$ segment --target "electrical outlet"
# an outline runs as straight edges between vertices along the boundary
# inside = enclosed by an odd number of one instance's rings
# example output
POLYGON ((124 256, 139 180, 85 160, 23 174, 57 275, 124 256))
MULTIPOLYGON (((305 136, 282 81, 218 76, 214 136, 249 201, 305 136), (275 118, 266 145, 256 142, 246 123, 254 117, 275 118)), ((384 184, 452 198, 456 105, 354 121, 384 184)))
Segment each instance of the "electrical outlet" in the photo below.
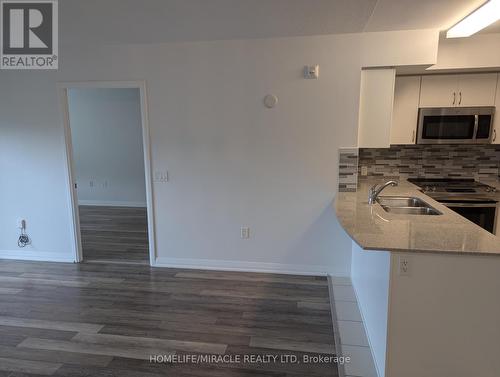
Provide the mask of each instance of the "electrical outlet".
POLYGON ((401 276, 410 276, 411 271, 411 267, 410 258, 407 256, 399 256, 399 267, 398 274, 401 276))
POLYGON ((90 180, 89 183, 89 187, 93 188, 95 184, 93 180, 90 180))
POLYGON ((241 227, 241 238, 244 239, 249 239, 250 237, 250 231, 249 227, 241 227))
POLYGON ((367 176, 368 174, 368 170, 367 166, 361 166, 361 175, 363 176, 367 176))

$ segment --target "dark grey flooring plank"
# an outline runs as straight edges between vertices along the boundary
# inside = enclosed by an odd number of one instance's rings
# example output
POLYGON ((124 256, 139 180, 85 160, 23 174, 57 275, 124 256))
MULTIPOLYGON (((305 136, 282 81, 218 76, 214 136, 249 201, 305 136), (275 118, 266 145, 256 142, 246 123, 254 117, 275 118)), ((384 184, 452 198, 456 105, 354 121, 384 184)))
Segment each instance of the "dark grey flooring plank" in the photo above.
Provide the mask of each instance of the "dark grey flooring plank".
POLYGON ((0 358, 8 358, 37 361, 45 361, 54 363, 67 364, 86 366, 94 366, 105 367, 112 361, 112 357, 100 355, 91 355, 80 353, 76 353, 64 351, 58 351, 42 350, 23 348, 18 347, 0 346, 0 358))
POLYGON ((43 284, 50 285, 58 286, 79 287, 83 287, 88 285, 88 282, 83 282, 67 280, 39 279, 21 277, 21 276, 16 277, 6 276, 0 276, 0 283, 4 284, 9 283, 16 284, 16 286, 28 287, 30 286, 43 284))
MULTIPOLYGON (((335 352, 327 284, 323 277, 150 268, 150 266, 95 263, 72 264, 6 261, 0 260, 0 279, 3 288, 20 290, 15 294, 0 294, 0 359, 19 360, 19 365, 27 362, 61 364, 54 376, 150 376, 203 377, 212 376, 231 377, 235 376, 314 377, 338 376, 336 365, 258 364, 169 365, 149 363, 149 357, 153 354, 177 353, 272 354, 294 354, 298 357, 314 352, 335 352)), ((42 368, 37 370, 10 372, 20 377, 35 377, 51 370, 42 368)))
POLYGON ((0 357, 0 370, 5 371, 15 372, 30 373, 34 373, 42 375, 52 375, 63 365, 57 363, 38 361, 26 360, 10 358, 6 358, 0 357))
POLYGON ((115 368, 108 368, 91 367, 83 369, 79 367, 71 365, 63 365, 53 376, 66 377, 160 377, 165 376, 161 373, 145 372, 143 371, 139 372, 135 369, 115 368))
POLYGON ((22 289, 18 288, 12 288, 4 287, 0 287, 0 295, 9 294, 18 294, 22 292, 22 289))
POLYGON ((152 354, 171 354, 176 352, 171 350, 160 348, 147 348, 140 344, 135 347, 130 345, 104 344, 100 344, 80 342, 48 339, 34 338, 27 338, 18 345, 18 347, 23 348, 39 350, 64 351, 94 355, 98 355, 117 356, 126 358, 148 360, 152 354))
MULTIPOLYGON (((121 335, 129 337, 133 337, 169 339, 174 339, 182 341, 221 344, 246 345, 250 344, 250 336, 246 335, 240 335, 228 332, 224 333, 214 331, 213 333, 199 332, 195 330, 199 327, 194 328, 192 325, 181 326, 177 323, 170 329, 160 329, 142 328, 127 326, 123 326, 109 325, 104 327, 100 332, 102 334, 121 335)), ((205 324, 200 327, 207 328, 214 326, 205 324)))
POLYGON ((252 336, 249 345, 252 347, 268 348, 270 349, 285 350, 305 352, 313 353, 328 354, 334 354, 335 350, 334 346, 330 344, 311 342, 303 342, 293 341, 289 339, 283 339, 267 337, 257 336, 252 336))
POLYGON ((54 321, 14 317, 0 316, 0 326, 20 327, 35 328, 51 330, 57 330, 75 332, 96 333, 104 326, 95 324, 76 322, 68 322, 57 320, 52 320, 54 321))
POLYGON ((60 275, 52 275, 48 276, 47 274, 35 273, 23 273, 18 276, 24 278, 29 278, 54 280, 61 281, 59 280, 74 281, 81 281, 85 283, 122 283, 126 279, 120 278, 99 277, 89 276, 82 276, 60 275))
POLYGON ((135 262, 147 262, 149 259, 147 223, 147 212, 146 208, 124 207, 94 206, 79 206, 80 226, 84 260, 135 262))
MULTIPOLYGON (((338 377, 338 369, 336 363, 327 363, 309 364, 302 362, 305 356, 317 356, 317 353, 311 353, 296 351, 272 349, 266 348, 252 347, 230 346, 227 351, 228 354, 238 355, 245 354, 260 355, 264 356, 273 355, 277 357, 277 363, 263 363, 254 365, 253 370, 261 372, 266 371, 282 372, 286 373, 286 376, 301 377, 338 377), (290 362, 289 355, 296 357, 300 363, 290 362)), ((228 365, 236 368, 242 367, 241 365, 228 365)))
POLYGON ((320 286, 327 287, 327 278, 322 278, 307 276, 287 276, 272 274, 255 273, 249 274, 245 274, 230 272, 206 271, 190 271, 188 272, 178 272, 175 276, 179 278, 185 278, 203 280, 239 281, 265 283, 279 283, 307 285, 320 286))
POLYGON ((151 349, 162 349, 166 351, 182 351, 196 353, 201 353, 221 355, 225 353, 227 345, 215 343, 195 342, 170 339, 164 339, 141 337, 135 337, 118 335, 104 334, 92 334, 78 333, 71 341, 102 345, 107 345, 121 347, 145 347, 151 349))
MULTIPOLYGON (((276 370, 266 370, 262 368, 256 368, 252 366, 243 364, 239 365, 215 364, 202 364, 198 365, 190 364, 157 364, 147 361, 118 358, 114 358, 109 368, 120 370, 127 370, 132 369, 140 371, 144 373, 157 373, 163 376, 188 377, 279 377, 286 377, 286 368, 275 367, 276 370)), ((308 374, 303 374, 304 377, 308 374)))
POLYGON ((15 346, 21 342, 25 339, 29 337, 37 337, 49 339, 67 340, 72 338, 77 333, 74 332, 55 330, 40 329, 34 328, 16 327, 6 326, 0 326, 0 345, 15 346))

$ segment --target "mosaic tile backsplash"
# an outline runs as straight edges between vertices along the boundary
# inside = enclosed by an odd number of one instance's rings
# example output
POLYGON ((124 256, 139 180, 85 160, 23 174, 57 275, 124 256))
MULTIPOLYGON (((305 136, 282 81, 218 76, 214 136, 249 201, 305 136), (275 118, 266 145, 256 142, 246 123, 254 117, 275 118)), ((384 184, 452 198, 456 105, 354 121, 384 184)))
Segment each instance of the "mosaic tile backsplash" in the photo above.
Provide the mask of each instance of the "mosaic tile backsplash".
POLYGON ((339 192, 352 192, 356 191, 357 186, 358 170, 358 148, 339 148, 339 192))
POLYGON ((397 145, 387 148, 359 148, 359 168, 366 167, 368 172, 368 176, 415 178, 419 177, 432 178, 472 178, 477 180, 484 179, 499 179, 500 159, 500 145, 397 145))

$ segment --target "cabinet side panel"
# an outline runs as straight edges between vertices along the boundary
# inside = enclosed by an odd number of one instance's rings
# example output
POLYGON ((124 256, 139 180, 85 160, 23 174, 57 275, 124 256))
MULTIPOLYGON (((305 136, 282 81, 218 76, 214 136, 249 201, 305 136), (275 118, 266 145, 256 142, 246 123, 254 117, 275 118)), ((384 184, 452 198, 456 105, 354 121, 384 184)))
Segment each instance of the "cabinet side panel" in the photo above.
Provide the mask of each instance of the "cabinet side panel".
POLYGON ((394 254, 391 270, 391 301, 389 318, 387 371, 386 377, 440 377, 444 376, 465 377, 473 376, 490 377, 497 377, 500 369, 500 326, 498 325, 500 316, 500 301, 497 296, 500 291, 500 257, 424 254, 394 254), (409 272, 407 276, 398 273, 399 256, 405 257, 409 263, 409 272))
POLYGON ((420 76, 408 76, 406 77, 397 77, 395 84, 394 107, 391 131, 391 144, 415 144, 416 138, 416 131, 418 118, 418 114, 420 90, 420 76))
POLYGON ((388 148, 390 145, 390 133, 392 122, 394 92, 395 74, 395 69, 390 68, 386 69, 373 69, 363 70, 361 74, 359 121, 358 146, 368 148, 388 148))

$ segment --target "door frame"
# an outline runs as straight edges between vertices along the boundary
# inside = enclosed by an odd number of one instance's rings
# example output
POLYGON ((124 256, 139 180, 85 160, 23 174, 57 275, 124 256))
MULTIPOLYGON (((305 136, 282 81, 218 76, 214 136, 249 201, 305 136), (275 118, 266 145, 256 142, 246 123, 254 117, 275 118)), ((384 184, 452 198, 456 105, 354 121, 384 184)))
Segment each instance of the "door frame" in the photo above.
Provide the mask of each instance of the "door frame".
POLYGON ((62 82, 58 83, 58 93, 60 98, 61 112, 63 116, 63 120, 65 143, 65 155, 67 175, 68 197, 71 219, 71 234, 73 247, 74 261, 78 263, 83 261, 83 257, 80 227, 77 190, 75 189, 76 177, 74 165, 72 140, 69 114, 68 93, 68 89, 83 88, 105 88, 109 89, 132 88, 139 89, 140 93, 141 116, 144 162, 148 228, 149 260, 151 266, 156 265, 156 243, 154 215, 154 202, 152 178, 151 147, 148 114, 147 87, 145 81, 84 81, 80 82, 62 82))

